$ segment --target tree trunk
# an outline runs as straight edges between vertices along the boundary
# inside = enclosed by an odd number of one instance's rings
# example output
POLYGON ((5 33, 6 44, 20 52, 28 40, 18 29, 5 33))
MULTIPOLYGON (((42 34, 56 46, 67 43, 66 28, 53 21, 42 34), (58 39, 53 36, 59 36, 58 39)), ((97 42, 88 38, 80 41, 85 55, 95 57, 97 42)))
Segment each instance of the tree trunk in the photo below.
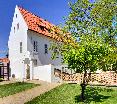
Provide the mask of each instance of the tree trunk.
POLYGON ((84 101, 85 99, 85 94, 86 84, 87 86, 86 81, 87 71, 85 71, 83 79, 83 83, 82 81, 81 86, 82 90, 81 95, 81 100, 84 101))

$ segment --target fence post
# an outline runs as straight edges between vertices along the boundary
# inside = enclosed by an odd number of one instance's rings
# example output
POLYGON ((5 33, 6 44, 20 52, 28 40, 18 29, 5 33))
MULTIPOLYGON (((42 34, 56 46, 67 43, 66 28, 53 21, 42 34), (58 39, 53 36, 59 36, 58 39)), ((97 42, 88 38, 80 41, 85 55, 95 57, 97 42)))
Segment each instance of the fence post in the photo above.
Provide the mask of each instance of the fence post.
POLYGON ((10 68, 9 67, 9 63, 7 63, 7 69, 8 79, 9 81, 9 72, 10 68))
POLYGON ((4 64, 2 68, 3 68, 3 80, 4 78, 4 64))

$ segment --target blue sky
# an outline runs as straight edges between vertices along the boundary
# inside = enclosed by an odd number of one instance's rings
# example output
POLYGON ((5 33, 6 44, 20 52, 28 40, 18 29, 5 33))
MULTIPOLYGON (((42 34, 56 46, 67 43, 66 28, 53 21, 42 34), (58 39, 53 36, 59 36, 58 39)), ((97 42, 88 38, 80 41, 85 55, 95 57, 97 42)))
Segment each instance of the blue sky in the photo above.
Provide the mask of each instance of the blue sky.
MULTIPOLYGON (((68 15, 69 9, 68 4, 69 0, 0 0, 0 51, 2 50, 4 50, 2 51, 7 50, 7 44, 9 35, 12 22, 12 20, 15 8, 16 5, 20 6, 37 15, 38 15, 43 18, 47 20, 56 25, 61 24, 59 23, 64 23, 63 17, 68 15)), ((5 55, 0 53, 0 57, 2 57, 5 55)), ((71 0, 74 1, 76 0, 71 0)))

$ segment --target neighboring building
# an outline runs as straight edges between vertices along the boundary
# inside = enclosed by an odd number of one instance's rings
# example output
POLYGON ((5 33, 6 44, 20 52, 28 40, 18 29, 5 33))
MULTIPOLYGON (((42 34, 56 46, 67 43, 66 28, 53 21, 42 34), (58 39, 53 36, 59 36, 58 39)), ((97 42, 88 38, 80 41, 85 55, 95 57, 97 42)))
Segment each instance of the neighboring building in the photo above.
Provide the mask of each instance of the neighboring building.
POLYGON ((8 62, 9 64, 9 59, 7 58, 0 58, 0 62, 2 65, 3 63, 5 67, 7 64, 8 62))
POLYGON ((9 59, 7 58, 0 58, 0 78, 3 78, 5 80, 9 80, 10 73, 9 64, 9 59))
POLYGON ((16 6, 12 24, 10 34, 8 43, 9 51, 9 56, 11 72, 11 76, 13 75, 17 79, 23 80, 24 79, 38 79, 50 82, 54 82, 55 81, 54 74, 54 68, 55 66, 59 66, 60 69, 61 67, 61 56, 59 56, 56 60, 52 60, 51 57, 51 53, 49 49, 51 41, 55 41, 55 43, 58 38, 57 39, 57 35, 50 34, 50 30, 54 25, 43 19, 35 15, 20 7, 16 6), (27 61, 31 60, 30 61, 30 62, 27 61))

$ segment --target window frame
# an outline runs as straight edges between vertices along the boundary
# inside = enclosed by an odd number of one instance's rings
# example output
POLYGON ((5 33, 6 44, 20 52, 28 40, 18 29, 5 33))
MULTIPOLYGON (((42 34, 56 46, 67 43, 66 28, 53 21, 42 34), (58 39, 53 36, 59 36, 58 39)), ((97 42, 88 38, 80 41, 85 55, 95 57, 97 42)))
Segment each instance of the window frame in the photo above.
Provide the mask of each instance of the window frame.
POLYGON ((38 42, 37 41, 33 41, 33 50, 34 52, 38 52, 38 42))
POLYGON ((17 30, 19 30, 19 23, 17 23, 17 30))
POLYGON ((33 61, 35 67, 36 65, 37 67, 38 63, 37 59, 34 59, 33 61))
POLYGON ((15 32, 15 26, 14 28, 14 34, 15 32))
POLYGON ((45 50, 44 49, 45 52, 43 53, 48 54, 48 45, 46 44, 44 44, 44 48, 45 50))
POLYGON ((16 17, 17 19, 17 15, 16 13, 16 17))
POLYGON ((20 53, 24 52, 23 51, 23 46, 21 41, 20 43, 20 53))

